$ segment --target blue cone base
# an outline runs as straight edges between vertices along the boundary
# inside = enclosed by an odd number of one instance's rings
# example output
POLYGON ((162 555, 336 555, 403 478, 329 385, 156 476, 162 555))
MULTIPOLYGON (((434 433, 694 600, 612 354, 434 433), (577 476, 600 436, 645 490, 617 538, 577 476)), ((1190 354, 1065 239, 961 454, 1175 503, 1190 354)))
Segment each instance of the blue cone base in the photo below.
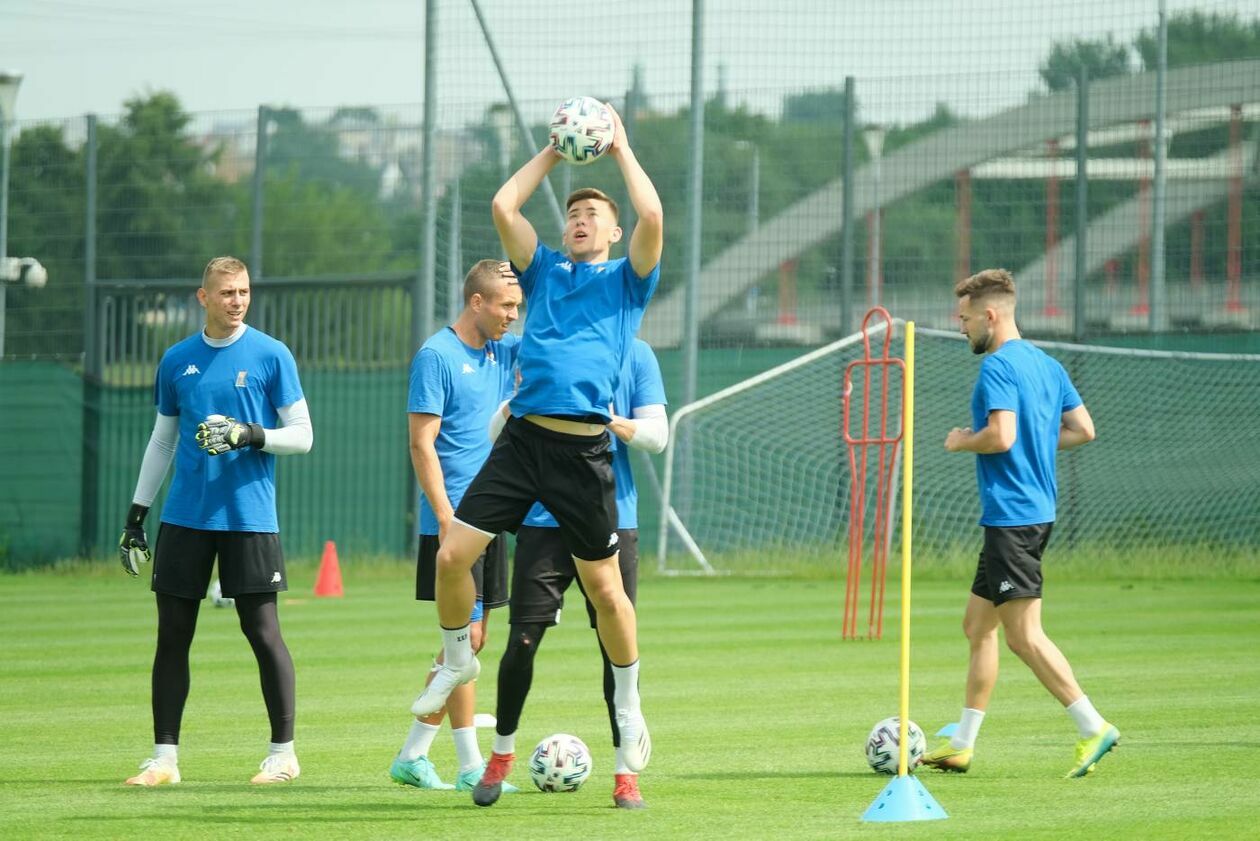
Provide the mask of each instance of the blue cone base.
POLYGON ((862 816, 862 821, 875 822, 899 822, 946 819, 948 815, 921 783, 913 775, 897 776, 888 783, 862 816))
POLYGON ((942 727, 936 734, 937 737, 949 738, 953 736, 959 727, 959 722, 953 722, 942 727))

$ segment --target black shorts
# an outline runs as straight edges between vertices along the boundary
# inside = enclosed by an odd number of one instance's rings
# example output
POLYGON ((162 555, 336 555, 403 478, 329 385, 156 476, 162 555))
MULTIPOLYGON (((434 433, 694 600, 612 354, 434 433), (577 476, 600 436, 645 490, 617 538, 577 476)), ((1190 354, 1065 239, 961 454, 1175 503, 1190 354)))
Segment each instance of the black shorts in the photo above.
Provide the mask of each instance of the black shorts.
POLYGON ((278 533, 199 530, 163 522, 160 526, 155 549, 151 589, 156 592, 192 599, 202 599, 206 595, 217 555, 223 597, 286 591, 288 587, 283 554, 278 533))
POLYGON ((986 526, 984 542, 971 592, 998 605, 1017 598, 1042 598, 1042 582, 1041 557, 1048 543, 1053 526, 1053 522, 1040 524, 1012 527, 986 526))
MULTIPOLYGON (((472 568, 478 598, 486 609, 502 606, 508 602, 508 578, 506 548, 506 541, 501 534, 492 540, 472 568)), ((420 535, 416 572, 416 600, 435 601, 436 556, 439 545, 438 535, 420 535)))
POLYGON ((603 560, 617 551, 616 532, 617 515, 616 494, 609 435, 583 436, 557 432, 516 417, 509 419, 482 468, 467 489, 455 513, 455 519, 488 535, 517 530, 535 502, 541 502, 557 520, 559 531, 570 554, 585 560, 603 560))
MULTIPOLYGON (((550 626, 557 624, 567 588, 575 580, 585 596, 574 562, 557 528, 522 526, 518 529, 513 567, 510 624, 539 624, 550 626)), ((619 563, 624 588, 632 604, 637 600, 638 529, 618 529, 619 563)), ((596 628, 596 613, 590 601, 585 600, 590 626, 596 628)))

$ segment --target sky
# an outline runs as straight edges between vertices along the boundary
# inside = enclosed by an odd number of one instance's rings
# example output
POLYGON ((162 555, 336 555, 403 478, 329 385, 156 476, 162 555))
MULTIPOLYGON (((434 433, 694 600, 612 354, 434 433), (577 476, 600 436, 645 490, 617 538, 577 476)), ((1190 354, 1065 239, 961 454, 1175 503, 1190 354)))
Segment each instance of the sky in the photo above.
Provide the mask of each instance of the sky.
MULTIPOLYGON (((259 106, 415 105, 423 101, 425 0, 47 0, 0 0, 0 69, 20 71, 24 78, 15 111, 18 122, 121 113, 125 99, 157 90, 171 90, 189 112, 250 111, 259 106)), ((838 87, 846 74, 856 76, 867 119, 896 122, 920 118, 943 100, 964 113, 1014 106, 1039 84, 1036 69, 1055 41, 1114 33, 1122 41, 1157 21, 1158 0, 909 0, 706 0, 705 87, 712 92, 721 78, 753 110, 773 110, 786 90, 838 87)), ((641 65, 646 90, 661 104, 682 104, 689 90, 690 4, 680 0, 607 0, 599 4, 560 4, 538 0, 478 0, 518 98, 539 107, 579 93, 618 96, 628 87, 632 65, 641 65)), ((439 102, 445 113, 474 112, 503 97, 503 90, 469 0, 437 0, 439 102)), ((1192 8, 1260 16, 1260 0, 1166 0, 1170 11, 1192 8)))

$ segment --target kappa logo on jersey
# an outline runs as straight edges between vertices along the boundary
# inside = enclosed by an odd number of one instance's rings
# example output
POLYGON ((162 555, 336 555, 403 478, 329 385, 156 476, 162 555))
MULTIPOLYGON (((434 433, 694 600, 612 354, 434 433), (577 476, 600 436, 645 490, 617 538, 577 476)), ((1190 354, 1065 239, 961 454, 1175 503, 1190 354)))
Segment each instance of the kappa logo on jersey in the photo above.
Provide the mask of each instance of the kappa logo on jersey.
POLYGON ((243 370, 237 372, 235 383, 235 387, 239 388, 243 388, 247 387, 247 371, 243 370))
POLYGON ((272 584, 276 584, 281 583, 282 579, 280 572, 276 571, 273 574, 271 581, 272 584))
POLYGON ((201 372, 195 364, 189 364, 183 372, 182 376, 185 376, 201 374, 201 372))
POLYGON ((617 532, 610 533, 610 538, 607 545, 607 548, 612 548, 617 546, 619 538, 617 532))
POLYGON ((469 363, 465 362, 462 368, 462 374, 474 374, 475 370, 469 363))
POLYGON ((1015 589, 1013 584, 1008 580, 1003 580, 999 587, 999 593, 1004 593, 1015 589))
POLYGON ((572 271, 573 266, 570 261, 565 260, 557 264, 559 268, 560 268, 566 271, 572 271))

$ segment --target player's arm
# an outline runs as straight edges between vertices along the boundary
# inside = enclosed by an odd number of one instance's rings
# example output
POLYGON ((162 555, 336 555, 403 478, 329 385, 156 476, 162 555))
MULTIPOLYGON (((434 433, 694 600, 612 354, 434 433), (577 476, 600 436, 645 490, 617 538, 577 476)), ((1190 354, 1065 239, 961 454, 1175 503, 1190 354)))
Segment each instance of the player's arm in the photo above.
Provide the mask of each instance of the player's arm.
POLYGON ((1085 406, 1082 404, 1062 414, 1058 442, 1058 449, 1062 450, 1074 448, 1094 440, 1096 435, 1092 418, 1085 406))
POLYGON ((199 424, 196 436, 198 446, 212 456, 222 454, 229 451, 251 447, 279 455, 303 454, 310 451, 313 441, 313 434, 308 407, 304 398, 288 406, 278 408, 277 412, 281 426, 274 429, 267 429, 256 423, 249 423, 214 413, 199 424))
POLYGON ((151 561, 152 555, 144 528, 144 523, 153 501, 164 479, 174 455, 179 436, 178 425, 179 418, 158 413, 151 436, 143 457, 138 480, 119 543, 120 558, 124 571, 133 576, 138 575, 139 564, 151 561))
POLYGON ((492 218, 502 244, 511 263, 522 272, 528 269, 538 244, 537 234, 532 225, 521 212, 524 205, 550 171, 562 158, 549 146, 539 152, 519 169, 502 185, 493 198, 491 206, 492 218))
POLYGON ((434 511, 439 524, 439 542, 444 538, 454 513, 445 487, 443 470, 435 447, 436 438, 440 429, 441 417, 437 415, 413 412, 408 414, 410 451, 413 468, 419 484, 434 511))
POLYGON ((983 429, 974 432, 969 428, 955 428, 949 432, 945 441, 945 448, 951 452, 973 452, 979 454, 991 454, 1009 451, 1016 441, 1016 417, 1014 412, 1009 410, 992 410, 988 416, 988 423, 983 429))
POLYGON ((652 404, 635 408, 630 419, 614 414, 608 428, 623 442, 631 447, 655 454, 662 452, 668 442, 669 432, 665 406, 661 404, 652 404))
POLYGON ((628 256, 636 274, 640 277, 647 277, 660 262, 664 242, 663 209, 661 201, 654 185, 638 161, 630 145, 620 117, 612 105, 607 104, 614 117, 616 128, 613 142, 608 153, 617 162, 626 185, 630 201, 636 212, 637 220, 628 248, 628 256))

